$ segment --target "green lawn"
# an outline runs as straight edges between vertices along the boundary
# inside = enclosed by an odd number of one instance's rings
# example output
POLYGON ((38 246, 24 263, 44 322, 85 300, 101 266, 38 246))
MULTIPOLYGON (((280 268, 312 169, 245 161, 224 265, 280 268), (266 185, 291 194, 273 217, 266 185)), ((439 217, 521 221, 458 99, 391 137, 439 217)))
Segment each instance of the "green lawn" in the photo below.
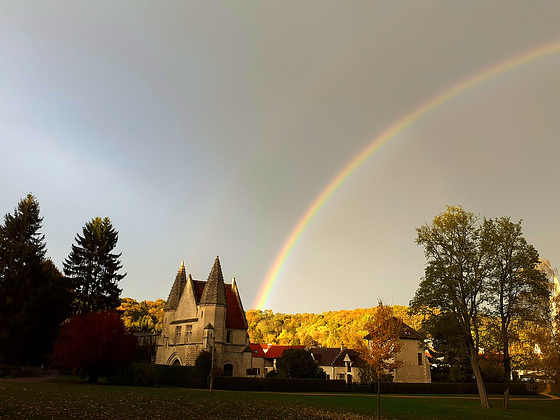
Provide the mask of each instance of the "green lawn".
MULTIPOLYGON (((43 383, 0 383, 0 418, 30 419, 77 418, 116 419, 263 419, 364 419, 374 417, 376 398, 370 395, 309 395, 216 391, 211 394, 207 391, 167 387, 145 388, 119 387, 104 385, 94 385, 62 378, 58 381, 43 383)), ((545 419, 557 418, 560 411, 560 400, 553 401, 536 398, 526 401, 511 401, 511 410, 491 409, 481 409, 477 399, 422 398, 382 396, 382 418, 389 419, 545 419)), ((493 405, 499 406, 500 401, 492 400, 493 405)))

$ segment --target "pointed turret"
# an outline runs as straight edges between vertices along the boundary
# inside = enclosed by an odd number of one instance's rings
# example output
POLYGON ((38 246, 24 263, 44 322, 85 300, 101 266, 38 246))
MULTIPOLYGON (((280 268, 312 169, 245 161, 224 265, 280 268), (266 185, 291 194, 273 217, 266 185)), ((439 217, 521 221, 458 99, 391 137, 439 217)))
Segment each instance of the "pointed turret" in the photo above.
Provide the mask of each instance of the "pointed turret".
POLYGON ((186 269, 183 260, 177 274, 165 306, 165 310, 176 310, 187 281, 186 276, 186 269))
POLYGON ((209 304, 226 305, 225 285, 221 268, 219 257, 216 257, 215 261, 210 273, 201 298, 200 304, 209 304))

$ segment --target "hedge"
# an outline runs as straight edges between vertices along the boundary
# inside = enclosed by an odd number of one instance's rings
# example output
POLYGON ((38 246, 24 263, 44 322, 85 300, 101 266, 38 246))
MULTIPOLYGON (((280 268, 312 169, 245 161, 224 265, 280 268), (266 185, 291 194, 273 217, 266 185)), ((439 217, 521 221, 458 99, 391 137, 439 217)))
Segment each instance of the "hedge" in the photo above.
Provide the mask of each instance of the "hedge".
POLYGON ((154 364, 156 373, 155 376, 155 383, 161 385, 176 386, 192 388, 201 388, 206 386, 206 378, 201 378, 197 376, 195 366, 182 366, 164 365, 154 364))
MULTIPOLYGON (((293 379, 214 376, 213 385, 214 389, 249 391, 294 392, 350 392, 377 393, 376 384, 364 385, 357 383, 347 386, 345 380, 293 379)), ((195 388, 208 388, 208 377, 197 376, 195 366, 177 366, 139 363, 134 363, 127 368, 120 371, 113 379, 113 383, 125 385, 148 386, 154 384, 195 388)), ((419 383, 382 382, 381 387, 381 393, 386 394, 478 394, 476 383, 447 383, 441 382, 419 383)), ((520 382, 511 382, 510 387, 510 395, 538 395, 538 388, 536 383, 520 382)), ((488 394, 502 394, 504 386, 500 383, 489 383, 485 385, 488 394)))
POLYGON ((260 378, 231 377, 221 376, 214 377, 213 387, 216 389, 247 391, 295 392, 347 392, 345 380, 296 379, 260 378))
MULTIPOLYGON (((381 384, 381 393, 392 394, 478 394, 478 389, 476 383, 446 383, 442 382, 422 383, 410 383, 389 382, 381 384)), ((538 395, 538 388, 535 383, 519 382, 512 382, 510 385, 510 395, 538 395)), ((503 394, 504 386, 502 383, 488 383, 484 385, 488 394, 503 394)), ((353 392, 377 392, 376 384, 365 386, 359 384, 355 384, 351 387, 353 392)))

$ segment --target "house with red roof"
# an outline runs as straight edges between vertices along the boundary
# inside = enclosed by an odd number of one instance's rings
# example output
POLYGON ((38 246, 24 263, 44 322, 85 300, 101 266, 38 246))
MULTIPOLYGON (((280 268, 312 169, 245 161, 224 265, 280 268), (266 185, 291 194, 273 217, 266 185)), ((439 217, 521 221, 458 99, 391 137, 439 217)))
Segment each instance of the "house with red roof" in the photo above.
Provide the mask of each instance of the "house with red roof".
POLYGON ((245 314, 235 279, 229 285, 224 282, 220 261, 217 256, 207 281, 195 280, 187 273, 184 262, 180 266, 165 306, 162 330, 157 347, 156 363, 170 365, 194 365, 197 356, 204 350, 215 351, 215 367, 223 370, 223 374, 229 376, 246 376, 252 367, 252 351, 250 347, 245 314))
POLYGON ((271 371, 276 370, 276 366, 277 360, 281 358, 283 352, 287 349, 304 349, 305 346, 276 345, 266 344, 259 344, 251 343, 250 346, 253 358, 253 365, 255 376, 264 376, 271 371))

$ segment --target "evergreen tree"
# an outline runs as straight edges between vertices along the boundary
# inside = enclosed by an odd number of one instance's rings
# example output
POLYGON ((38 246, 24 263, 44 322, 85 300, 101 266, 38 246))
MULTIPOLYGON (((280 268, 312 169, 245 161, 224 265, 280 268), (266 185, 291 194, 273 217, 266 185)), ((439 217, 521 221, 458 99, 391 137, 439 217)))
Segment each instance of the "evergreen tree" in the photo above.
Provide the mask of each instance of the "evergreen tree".
POLYGON ((62 276, 51 261, 45 259, 46 249, 44 237, 40 232, 42 221, 39 205, 35 197, 30 194, 20 201, 13 214, 5 214, 4 224, 0 226, 0 363, 43 363, 54 341, 59 325, 68 314, 70 292, 62 276))
POLYGON ((113 227, 109 218, 95 217, 84 226, 82 235, 77 235, 70 254, 64 262, 64 273, 70 280, 76 293, 73 305, 75 313, 84 313, 116 309, 120 304, 119 296, 121 291, 117 283, 127 275, 118 273, 122 266, 120 259, 121 254, 112 253, 117 244, 118 238, 118 233, 113 227))

